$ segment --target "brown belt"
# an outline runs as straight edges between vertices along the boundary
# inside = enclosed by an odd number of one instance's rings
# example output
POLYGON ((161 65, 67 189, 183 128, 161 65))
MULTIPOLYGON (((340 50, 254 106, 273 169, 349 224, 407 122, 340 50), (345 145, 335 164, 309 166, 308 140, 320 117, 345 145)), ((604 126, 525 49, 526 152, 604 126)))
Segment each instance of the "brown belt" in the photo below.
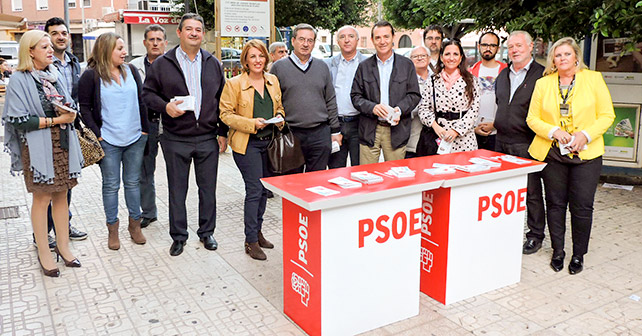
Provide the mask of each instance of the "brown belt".
POLYGON ((388 127, 392 126, 387 121, 383 120, 377 120, 377 124, 381 126, 388 127))

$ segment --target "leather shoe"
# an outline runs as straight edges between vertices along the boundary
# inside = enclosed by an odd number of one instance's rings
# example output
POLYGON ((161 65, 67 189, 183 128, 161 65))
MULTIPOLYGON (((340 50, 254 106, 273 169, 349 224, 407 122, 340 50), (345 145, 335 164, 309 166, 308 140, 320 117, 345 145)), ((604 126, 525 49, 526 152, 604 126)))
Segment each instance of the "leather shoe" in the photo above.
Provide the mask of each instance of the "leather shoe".
POLYGON ((157 219, 156 217, 152 218, 148 218, 142 217, 141 225, 140 226, 141 228, 145 228, 147 227, 153 222, 157 221, 157 219))
POLYGON ((266 254, 263 252, 258 242, 252 243, 247 243, 246 241, 245 246, 245 250, 246 254, 250 255, 251 258, 258 260, 266 260, 267 258, 266 254))
POLYGON ((184 245, 185 245, 185 241, 178 240, 174 240, 172 244, 169 252, 171 256, 176 256, 180 255, 183 251, 184 245))
POLYGON ((529 238, 530 239, 527 239, 523 246, 523 254, 527 255, 532 254, 536 252, 540 249, 542 245, 541 241, 529 238))
POLYGON ((207 250, 216 250, 218 246, 218 244, 216 240, 214 239, 213 235, 210 235, 199 239, 207 250))
POLYGON ((556 272, 558 272, 562 270, 564 265, 563 264, 565 253, 563 252, 560 254, 554 253, 550 264, 551 268, 556 272))
POLYGON ((579 273, 583 270, 583 257, 579 256, 572 256, 571 262, 569 264, 568 269, 570 274, 573 275, 579 273))

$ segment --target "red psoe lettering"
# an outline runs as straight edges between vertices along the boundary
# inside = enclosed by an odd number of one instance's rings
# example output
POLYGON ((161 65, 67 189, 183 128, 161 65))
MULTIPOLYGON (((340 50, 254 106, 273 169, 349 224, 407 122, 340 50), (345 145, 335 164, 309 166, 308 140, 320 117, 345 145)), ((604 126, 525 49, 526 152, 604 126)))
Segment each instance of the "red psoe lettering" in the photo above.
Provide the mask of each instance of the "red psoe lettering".
POLYGON ((388 227, 384 226, 390 218, 386 215, 382 215, 377 219, 376 224, 376 229, 384 235, 376 237, 375 241, 379 243, 383 243, 387 241, 389 239, 390 235, 390 230, 388 227))
POLYGON ((494 195, 493 195, 491 203, 492 203, 492 205, 495 209, 491 214, 491 215, 493 218, 497 218, 500 214, 501 216, 502 208, 501 204, 498 200, 502 197, 502 195, 498 193, 494 195))
POLYGON ((422 225, 420 223, 420 218, 422 213, 422 209, 420 208, 416 208, 418 209, 414 209, 410 210, 409 227, 409 233, 411 236, 416 234, 420 234, 421 232, 422 225))
POLYGON ((507 193, 504 199, 504 211, 506 215, 510 214, 514 211, 515 207, 515 202, 516 196, 515 198, 515 194, 512 190, 508 192, 507 193))
POLYGON ((526 200, 527 188, 523 188, 518 190, 517 195, 517 202, 516 211, 519 212, 524 211, 526 210, 526 206, 525 202, 526 200))
POLYGON ((478 207, 478 221, 481 221, 483 212, 489 209, 490 205, 490 198, 486 196, 483 196, 479 198, 478 207))
POLYGON ((407 227, 407 217, 405 213, 403 212, 399 212, 393 217, 392 224, 392 234, 395 239, 400 239, 405 235, 407 227), (401 232, 399 232, 399 226, 401 226, 401 232))
POLYGON ((374 227, 374 222, 370 219, 361 219, 363 220, 359 220, 359 243, 358 247, 361 248, 364 246, 364 241, 366 236, 368 236, 373 233, 374 227))

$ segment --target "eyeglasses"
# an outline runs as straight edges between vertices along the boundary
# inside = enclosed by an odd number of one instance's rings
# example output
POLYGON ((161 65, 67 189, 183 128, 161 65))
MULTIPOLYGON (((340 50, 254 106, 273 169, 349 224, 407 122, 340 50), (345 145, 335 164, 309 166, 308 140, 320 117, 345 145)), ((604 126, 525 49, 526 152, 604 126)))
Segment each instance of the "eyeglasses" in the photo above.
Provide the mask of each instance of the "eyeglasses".
POLYGON ((440 41, 443 39, 440 37, 435 37, 429 36, 424 39, 427 41, 440 41))
POLYGON ((419 60, 428 58, 428 55, 426 54, 422 54, 418 55, 414 55, 409 58, 419 60))
POLYGON ((500 45, 496 44, 492 44, 482 43, 480 44, 479 44, 481 48, 496 48, 500 45))
POLYGON ((307 42, 308 44, 312 44, 316 41, 313 39, 309 38, 307 39, 302 37, 299 37, 295 39, 300 43, 304 43, 307 42))

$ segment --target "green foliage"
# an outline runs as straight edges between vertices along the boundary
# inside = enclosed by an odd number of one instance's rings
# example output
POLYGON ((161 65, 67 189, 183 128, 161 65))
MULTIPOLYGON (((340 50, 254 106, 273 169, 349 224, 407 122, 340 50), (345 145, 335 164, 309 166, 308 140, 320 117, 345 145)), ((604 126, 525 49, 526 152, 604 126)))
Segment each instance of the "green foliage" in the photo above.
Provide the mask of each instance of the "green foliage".
POLYGON ((609 37, 631 36, 634 41, 642 41, 642 0, 568 0, 564 1, 554 0, 511 0, 491 2, 476 0, 443 1, 439 0, 384 0, 386 18, 398 26, 404 28, 413 28, 424 27, 432 23, 452 26, 465 19, 474 19, 475 23, 466 29, 470 30, 504 28, 509 31, 520 29, 528 31, 534 35, 553 40, 565 36, 581 39, 592 33, 598 33, 609 37))

